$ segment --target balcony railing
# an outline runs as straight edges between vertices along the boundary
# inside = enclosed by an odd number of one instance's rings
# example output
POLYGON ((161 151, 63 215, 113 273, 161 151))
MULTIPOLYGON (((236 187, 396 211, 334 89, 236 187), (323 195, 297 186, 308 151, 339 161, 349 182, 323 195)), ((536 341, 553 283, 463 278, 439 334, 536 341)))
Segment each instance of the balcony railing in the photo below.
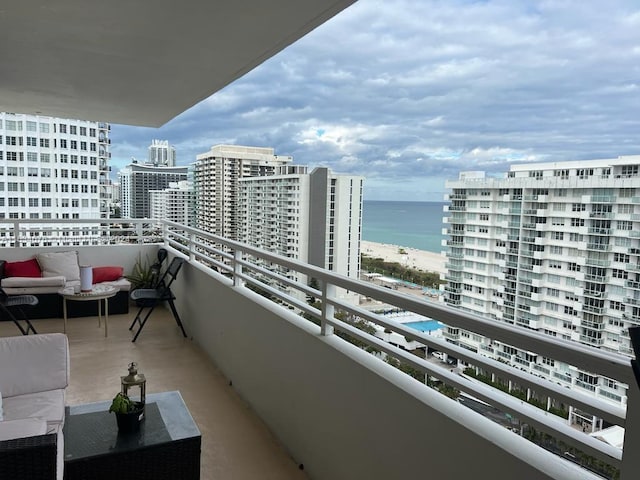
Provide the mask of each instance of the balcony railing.
POLYGON ((485 449, 494 463, 480 461, 473 466, 477 474, 491 471, 495 478, 513 478, 517 471, 524 478, 596 478, 590 472, 551 454, 412 379, 380 360, 387 356, 491 405, 528 425, 621 470, 623 480, 634 478, 640 462, 631 455, 623 457, 621 450, 572 428, 565 420, 451 369, 428 361, 360 329, 344 318, 356 318, 451 356, 543 396, 590 413, 609 423, 626 427, 625 445, 638 446, 640 439, 635 417, 628 418, 623 407, 578 390, 573 390, 427 334, 346 300, 346 291, 465 330, 629 385, 629 412, 639 399, 628 358, 489 319, 342 275, 179 224, 161 221, 115 220, 57 221, 4 222, 5 245, 24 248, 35 232, 90 230, 91 238, 52 234, 47 243, 55 247, 163 243, 173 254, 186 256, 188 262, 176 286, 178 307, 190 333, 296 458, 308 458, 320 478, 357 477, 363 467, 373 479, 402 465, 405 472, 419 473, 424 464, 414 459, 426 448, 435 456, 429 466, 431 472, 449 473, 457 448, 485 449), (394 438, 394 445, 386 444, 384 458, 368 457, 374 438, 394 438), (424 440, 424 431, 435 424, 446 425, 455 435, 424 440), (290 278, 277 274, 279 268, 290 272, 290 278), (322 453, 328 448, 331 454, 323 460, 322 453), (502 466, 499 474, 495 470, 496 460, 502 466), (308 297, 318 302, 309 305, 308 297), (347 316, 336 316, 338 310, 347 316))

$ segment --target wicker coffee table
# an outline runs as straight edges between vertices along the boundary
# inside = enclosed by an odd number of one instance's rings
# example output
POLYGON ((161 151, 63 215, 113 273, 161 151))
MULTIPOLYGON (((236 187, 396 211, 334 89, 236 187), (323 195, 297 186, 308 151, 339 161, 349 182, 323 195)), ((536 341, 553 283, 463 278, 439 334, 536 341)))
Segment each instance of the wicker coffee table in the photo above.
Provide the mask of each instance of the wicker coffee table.
POLYGON ((147 395, 145 417, 138 432, 123 435, 118 433, 115 414, 107 412, 111 401, 78 405, 67 407, 64 430, 65 451, 64 479, 69 480, 91 479, 96 480, 126 479, 139 480, 153 480, 174 479, 195 480, 200 478, 200 457, 201 435, 178 391, 147 395))

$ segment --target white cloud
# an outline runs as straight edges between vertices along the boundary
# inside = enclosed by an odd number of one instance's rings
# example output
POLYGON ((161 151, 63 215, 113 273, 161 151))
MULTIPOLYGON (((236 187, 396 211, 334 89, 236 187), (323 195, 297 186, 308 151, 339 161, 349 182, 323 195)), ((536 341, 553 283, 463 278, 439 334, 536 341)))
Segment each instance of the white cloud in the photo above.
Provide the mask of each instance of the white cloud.
POLYGON ((131 157, 144 158, 151 138, 164 138, 177 146, 179 163, 187 163, 216 143, 233 143, 275 147, 277 153, 294 156, 295 163, 328 166, 338 172, 364 174, 367 198, 429 199, 462 169, 506 170, 511 162, 566 160, 613 157, 640 152, 638 77, 639 42, 637 33, 640 16, 636 0, 613 0, 604 7, 578 0, 514 1, 361 0, 228 87, 158 129, 112 126, 113 164, 125 165, 131 157))

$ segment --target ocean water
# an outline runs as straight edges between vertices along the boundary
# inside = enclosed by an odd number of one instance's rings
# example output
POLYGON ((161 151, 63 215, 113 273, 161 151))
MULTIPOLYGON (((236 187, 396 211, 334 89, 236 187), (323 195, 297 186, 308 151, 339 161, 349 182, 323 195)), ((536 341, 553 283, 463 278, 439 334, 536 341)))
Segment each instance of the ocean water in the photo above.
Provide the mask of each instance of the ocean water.
POLYGON ((444 215, 443 208, 445 202, 366 201, 365 201, 363 201, 362 239, 379 243, 384 243, 413 248, 438 253, 442 250, 441 242, 443 238, 442 231, 444 225, 442 221, 444 215))

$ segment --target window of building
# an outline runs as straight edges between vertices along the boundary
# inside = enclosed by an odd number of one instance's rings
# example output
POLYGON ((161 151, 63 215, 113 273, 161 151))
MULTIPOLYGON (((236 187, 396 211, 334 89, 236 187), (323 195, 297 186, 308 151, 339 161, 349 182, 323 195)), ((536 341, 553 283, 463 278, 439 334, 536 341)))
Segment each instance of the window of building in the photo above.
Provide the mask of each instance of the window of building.
POLYGON ((623 221, 619 220, 618 222, 617 220, 617 227, 619 230, 623 230, 628 231, 632 230, 632 222, 630 221, 623 221))
POLYGON ((569 236, 569 240, 572 242, 582 242, 583 240, 583 236, 582 234, 574 233, 570 233, 569 236))
POLYGON ((585 179, 591 176, 593 176, 594 172, 594 168, 587 168, 585 169, 577 169, 577 174, 580 179, 585 179))
POLYGON ((628 254, 616 253, 614 253, 614 261, 616 262, 629 263, 630 257, 628 254))
POLYGON ((630 204, 619 204, 618 207, 618 213, 623 214, 633 214, 634 212, 634 205, 630 204))
POLYGON ((616 301, 610 301, 609 304, 609 308, 619 311, 625 311, 625 306, 623 303, 616 301))

